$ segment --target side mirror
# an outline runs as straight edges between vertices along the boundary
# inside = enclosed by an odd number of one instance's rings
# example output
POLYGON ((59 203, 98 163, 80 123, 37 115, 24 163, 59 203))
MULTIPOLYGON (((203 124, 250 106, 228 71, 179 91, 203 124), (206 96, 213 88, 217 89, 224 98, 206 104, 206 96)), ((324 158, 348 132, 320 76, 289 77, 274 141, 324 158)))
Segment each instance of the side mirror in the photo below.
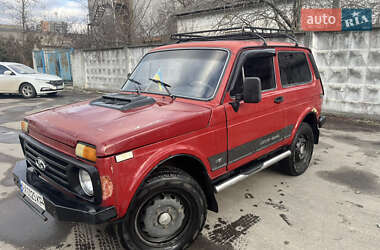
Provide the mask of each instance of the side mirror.
POLYGON ((261 89, 262 91, 261 84, 261 79, 257 77, 246 77, 243 84, 244 88, 243 89, 243 99, 245 103, 259 103, 261 100, 261 89))
POLYGON ((8 70, 6 71, 2 74, 9 76, 14 75, 14 73, 12 71, 8 70))
POLYGON ((128 73, 127 76, 128 80, 131 76, 131 73, 128 73))

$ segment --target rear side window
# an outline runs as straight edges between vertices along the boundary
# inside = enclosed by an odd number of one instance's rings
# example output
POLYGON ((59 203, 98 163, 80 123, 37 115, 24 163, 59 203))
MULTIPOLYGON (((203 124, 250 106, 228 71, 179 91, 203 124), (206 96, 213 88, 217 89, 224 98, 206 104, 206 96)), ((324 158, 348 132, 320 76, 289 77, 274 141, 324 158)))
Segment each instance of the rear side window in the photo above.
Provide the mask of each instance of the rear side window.
POLYGON ((312 80, 312 76, 306 56, 304 52, 279 52, 278 55, 279 64, 282 87, 286 87, 290 85, 295 85, 308 83, 312 80))
POLYGON ((0 66, 0 75, 3 75, 5 71, 7 71, 10 70, 5 67, 1 65, 0 66))

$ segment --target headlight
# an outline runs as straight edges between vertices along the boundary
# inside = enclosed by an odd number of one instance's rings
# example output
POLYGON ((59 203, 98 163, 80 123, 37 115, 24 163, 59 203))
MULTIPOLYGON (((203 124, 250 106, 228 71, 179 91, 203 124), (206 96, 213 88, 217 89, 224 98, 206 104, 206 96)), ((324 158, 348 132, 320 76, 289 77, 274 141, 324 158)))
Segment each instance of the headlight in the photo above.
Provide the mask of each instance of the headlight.
POLYGON ((84 159, 94 162, 96 162, 96 150, 94 146, 87 145, 82 143, 78 143, 75 150, 76 155, 84 159))
POLYGON ((86 195, 91 196, 93 196, 93 187, 91 178, 88 172, 84 170, 80 169, 79 172, 79 181, 82 188, 86 195))
POLYGON ((25 121, 21 121, 21 128, 24 133, 28 133, 28 122, 24 120, 25 121))

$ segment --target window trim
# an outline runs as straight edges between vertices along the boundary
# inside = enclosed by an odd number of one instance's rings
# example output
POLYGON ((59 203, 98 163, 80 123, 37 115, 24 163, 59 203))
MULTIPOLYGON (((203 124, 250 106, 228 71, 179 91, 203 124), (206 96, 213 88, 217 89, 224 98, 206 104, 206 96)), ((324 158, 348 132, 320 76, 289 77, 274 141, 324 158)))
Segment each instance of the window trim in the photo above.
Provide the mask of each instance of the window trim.
MULTIPOLYGON (((273 73, 272 71, 274 78, 274 86, 275 84, 274 88, 263 90, 261 90, 261 93, 263 93, 275 90, 278 88, 277 83, 276 75, 275 66, 275 60, 274 62, 275 56, 273 56, 272 59, 272 65, 273 73)), ((243 80, 244 82, 245 75, 244 71, 243 74, 243 80)), ((244 65, 243 64, 242 69, 244 69, 244 65)))
MULTIPOLYGON (((276 90, 278 89, 277 78, 276 74, 276 70, 275 59, 276 55, 272 56, 272 67, 274 78, 274 88, 263 90, 262 89, 261 93, 264 93, 276 90)), ((230 97, 232 98, 236 98, 236 96, 231 94, 232 89, 230 89, 226 92, 230 93, 230 97)), ((243 78, 243 82, 244 80, 245 75, 243 71, 244 67, 244 65, 243 64, 241 71, 242 69, 243 78)), ((235 87, 236 82, 234 83, 232 83, 231 86, 235 87)), ((258 50, 256 49, 251 49, 254 50, 258 50)), ((237 69, 236 69, 237 71, 239 70, 237 69)), ((239 58, 238 60, 240 60, 239 58)))
MULTIPOLYGON (((139 65, 147 55, 155 53, 170 51, 189 50, 217 50, 227 52, 227 57, 225 62, 219 79, 214 92, 212 96, 208 98, 199 98, 184 96, 176 95, 177 98, 182 98, 191 100, 202 101, 207 101, 205 102, 211 101, 215 99, 219 90, 221 84, 226 73, 227 68, 230 62, 231 56, 231 52, 230 50, 226 48, 212 47, 186 47, 182 48, 176 48, 160 49, 151 51, 145 54, 139 61, 134 68, 131 73, 131 77, 132 76, 139 65)), ((128 78, 124 83, 121 88, 121 91, 128 92, 136 92, 137 94, 137 90, 123 90, 124 86, 128 83, 128 78)), ((168 96, 167 93, 163 94, 159 93, 141 92, 141 93, 158 95, 163 96, 168 96)))
POLYGON ((312 67, 316 78, 317 80, 320 79, 321 79, 320 73, 318 68, 314 57, 312 53, 310 53, 312 52, 308 53, 308 57, 310 61, 312 67))
POLYGON ((313 76, 312 72, 310 68, 310 65, 307 54, 303 51, 298 51, 280 50, 282 51, 278 51, 278 68, 280 76, 280 81, 282 88, 288 88, 297 86, 301 85, 305 85, 313 83, 313 76), (296 83, 284 85, 282 82, 281 77, 281 68, 279 56, 280 53, 302 53, 306 56, 305 57, 308 67, 310 78, 310 79, 311 80, 307 81, 296 83))

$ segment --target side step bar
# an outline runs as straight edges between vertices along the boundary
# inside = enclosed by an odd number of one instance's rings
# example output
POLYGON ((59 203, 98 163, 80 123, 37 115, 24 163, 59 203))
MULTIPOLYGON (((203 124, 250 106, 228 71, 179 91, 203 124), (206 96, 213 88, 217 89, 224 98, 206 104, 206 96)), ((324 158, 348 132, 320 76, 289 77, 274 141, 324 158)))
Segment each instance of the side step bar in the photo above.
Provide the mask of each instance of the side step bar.
POLYGON ((261 171, 286 158, 290 156, 292 151, 288 150, 256 166, 251 169, 240 174, 228 180, 217 185, 215 185, 215 189, 217 193, 247 178, 252 175, 261 171))

